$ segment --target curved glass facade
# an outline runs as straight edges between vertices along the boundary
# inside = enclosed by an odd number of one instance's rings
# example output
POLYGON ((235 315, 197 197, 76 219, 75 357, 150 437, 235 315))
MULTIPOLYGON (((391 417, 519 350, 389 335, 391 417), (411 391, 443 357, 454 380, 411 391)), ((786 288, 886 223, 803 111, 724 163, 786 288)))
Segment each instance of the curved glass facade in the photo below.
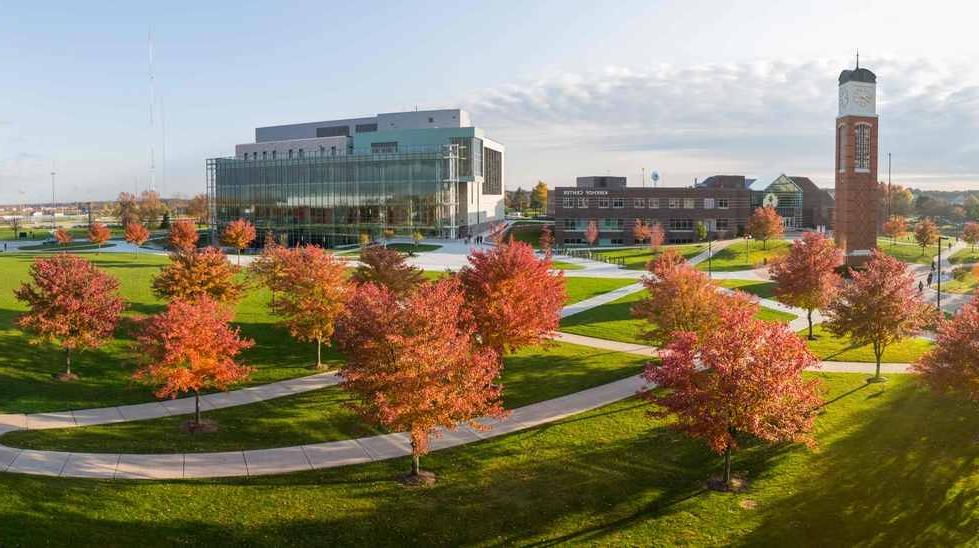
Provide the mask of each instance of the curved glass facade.
POLYGON ((456 144, 418 150, 270 160, 227 158, 210 159, 207 163, 208 190, 217 230, 230 221, 241 218, 251 221, 262 233, 271 229, 281 241, 291 243, 314 243, 330 247, 357 243, 361 233, 377 237, 383 229, 392 229, 405 236, 417 230, 427 237, 456 238, 460 228, 457 210, 459 187, 459 152, 456 144))

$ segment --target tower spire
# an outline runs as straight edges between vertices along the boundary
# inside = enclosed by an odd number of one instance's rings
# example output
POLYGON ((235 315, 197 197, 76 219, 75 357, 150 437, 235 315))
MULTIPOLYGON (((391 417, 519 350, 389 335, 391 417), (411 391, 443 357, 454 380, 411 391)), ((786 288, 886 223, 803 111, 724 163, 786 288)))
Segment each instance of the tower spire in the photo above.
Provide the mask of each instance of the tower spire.
POLYGON ((859 49, 857 49, 856 52, 856 69, 859 69, 859 49))

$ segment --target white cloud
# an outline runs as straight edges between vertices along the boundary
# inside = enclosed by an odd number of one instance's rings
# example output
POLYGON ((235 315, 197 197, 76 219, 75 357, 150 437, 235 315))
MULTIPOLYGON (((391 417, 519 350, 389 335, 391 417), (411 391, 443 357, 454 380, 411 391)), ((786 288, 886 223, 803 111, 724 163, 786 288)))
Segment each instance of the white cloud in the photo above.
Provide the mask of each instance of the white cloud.
MULTIPOLYGON (((640 167, 660 169, 669 185, 686 185, 694 178, 720 172, 753 174, 782 172, 810 176, 825 186, 832 185, 834 123, 840 65, 826 60, 777 61, 690 66, 661 65, 645 68, 610 67, 599 72, 563 74, 478 92, 465 99, 475 121, 508 146, 509 186, 526 186, 541 177, 555 184, 568 184, 578 175, 608 171, 637 177, 640 167)), ((894 153, 895 179, 927 187, 979 185, 979 75, 969 64, 942 63, 925 60, 877 59, 871 68, 878 75, 881 172, 883 177, 887 151, 894 153)))

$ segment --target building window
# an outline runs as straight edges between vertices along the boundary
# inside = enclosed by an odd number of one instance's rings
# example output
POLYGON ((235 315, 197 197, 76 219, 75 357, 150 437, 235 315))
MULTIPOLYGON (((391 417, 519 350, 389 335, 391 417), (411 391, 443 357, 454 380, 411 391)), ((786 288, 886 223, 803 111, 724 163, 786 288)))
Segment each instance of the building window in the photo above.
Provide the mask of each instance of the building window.
POLYGON ((683 205, 684 209, 694 209, 695 205, 695 199, 693 198, 684 198, 683 205))
POLYGON ((625 200, 622 198, 613 198, 612 201, 612 207, 615 208, 620 208, 618 209, 624 208, 624 204, 625 200))
POLYGON ((588 199, 586 198, 578 198, 577 204, 578 208, 587 208, 588 206, 588 199))
POLYGON ((325 146, 322 146, 322 144, 319 148, 319 154, 322 156, 326 155, 325 154, 325 146))
POLYGON ((692 231, 694 224, 692 219, 669 219, 669 230, 674 231, 692 231))
POLYGON ((659 199, 657 198, 649 198, 647 204, 648 202, 648 207, 652 209, 658 209, 659 207, 659 199))
POLYGON ((729 220, 727 219, 717 219, 715 222, 717 231, 718 230, 728 230, 729 228, 729 220))
POLYGON ((304 158, 304 149, 300 148, 299 150, 298 148, 298 157, 300 158, 304 158))
POLYGON ((273 160, 276 159, 276 150, 272 150, 271 155, 271 156, 273 160))
POLYGON ((712 198, 704 198, 704 202, 703 207, 705 209, 713 209, 715 204, 715 200, 712 198))
POLYGON ((377 132, 377 123, 369 123, 367 124, 356 124, 355 129, 356 133, 377 132))
POLYGON ((428 117, 428 123, 434 123, 434 118, 432 117, 428 117))
POLYGON ((336 146, 331 146, 331 155, 334 156, 336 155, 337 151, 336 146))
POLYGON ((573 206, 573 199, 569 197, 563 197, 562 200, 562 208, 566 208, 565 209, 574 207, 573 206))
POLYGON ((845 141, 846 133, 842 125, 837 127, 837 142, 838 144, 836 161, 839 173, 845 171, 844 161, 845 159, 845 141))
POLYGON ((601 208, 608 208, 609 206, 609 199, 607 198, 598 198, 598 207, 601 208))
POLYGON ((716 204, 718 209, 728 209, 729 207, 729 200, 726 198, 718 198, 717 200, 717 204, 716 204))
POLYGON ((316 129, 316 137, 326 137, 349 136, 349 126, 345 125, 341 126, 320 127, 316 129))
POLYGON ((645 200, 642 198, 634 198, 634 203, 633 207, 636 208, 644 208, 645 206, 645 200))
POLYGON ((676 209, 680 207, 680 199, 676 198, 669 198, 668 203, 668 207, 671 209, 676 209))
POLYGON ((262 151, 262 158, 263 160, 267 159, 267 153, 266 151, 262 151))
POLYGON ((602 218, 602 224, 601 228, 608 230, 622 230, 625 222, 624 219, 614 218, 602 218))
POLYGON ((375 143, 371 143, 371 152, 375 154, 384 153, 397 153, 398 149, 398 142, 377 142, 375 143))
POLYGON ((564 219, 563 222, 563 226, 564 230, 571 231, 576 230, 576 223, 575 219, 564 219))
POLYGON ((855 153, 856 157, 855 162, 855 169, 860 170, 870 170, 870 126, 865 124, 856 125, 855 153))

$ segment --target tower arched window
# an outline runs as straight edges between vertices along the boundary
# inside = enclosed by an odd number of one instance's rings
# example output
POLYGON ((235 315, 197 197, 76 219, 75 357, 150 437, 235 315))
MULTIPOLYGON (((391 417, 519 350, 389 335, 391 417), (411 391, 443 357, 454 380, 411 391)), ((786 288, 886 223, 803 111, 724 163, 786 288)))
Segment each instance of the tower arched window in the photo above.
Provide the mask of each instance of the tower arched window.
POLYGON ((865 124, 856 125, 855 148, 855 169, 862 170, 870 170, 870 126, 865 124))

